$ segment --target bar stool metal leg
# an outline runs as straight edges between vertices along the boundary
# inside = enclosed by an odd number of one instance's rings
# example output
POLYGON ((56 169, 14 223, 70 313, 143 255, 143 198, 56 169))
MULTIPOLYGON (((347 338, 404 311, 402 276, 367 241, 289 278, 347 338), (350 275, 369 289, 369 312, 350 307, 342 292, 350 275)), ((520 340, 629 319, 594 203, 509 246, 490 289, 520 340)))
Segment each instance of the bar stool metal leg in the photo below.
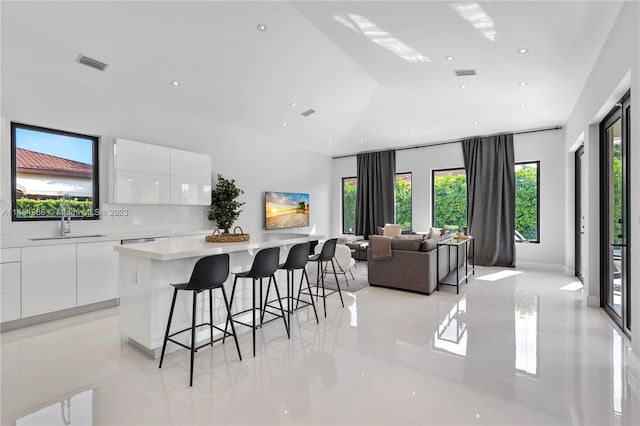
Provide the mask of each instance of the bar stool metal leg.
MULTIPOLYGON (((332 257, 331 261, 333 272, 336 282, 336 283, 342 306, 343 308, 344 306, 343 297, 341 291, 340 285, 339 284, 337 275, 333 259, 332 257)), ((345 280, 346 278, 346 273, 345 275, 345 280)))
POLYGON ((227 320, 228 322, 231 318, 230 326, 231 324, 231 331, 233 334, 233 336, 237 350, 240 361, 242 358, 240 350, 236 332, 235 327, 232 320, 232 316, 230 308, 230 305, 226 295, 226 290, 225 292, 224 286, 219 287, 221 288, 226 309, 227 313, 227 320))
MULTIPOLYGON (((304 268, 303 270, 302 268, 303 274, 302 278, 301 276, 300 289, 302 289, 302 285, 303 279, 304 277, 306 280, 307 286, 309 293, 311 302, 316 320, 319 325, 319 321, 317 312, 314 300, 312 295, 309 281, 308 276, 306 272, 306 268, 304 268)), ((298 296, 298 300, 299 300, 300 294, 299 292, 298 296)))
POLYGON ((161 354, 161 358, 159 364, 159 368, 163 367, 162 366, 164 356, 168 339, 169 337, 170 328, 176 300, 178 290, 174 288, 174 290, 171 307, 164 339, 163 346, 161 354))
POLYGON ((270 278, 270 280, 273 279, 275 289, 278 302, 280 307, 282 318, 283 319, 288 338, 290 338, 289 328, 287 322, 284 312, 283 304, 282 303, 280 294, 275 276, 273 274, 270 278))
POLYGON ((256 280, 254 277, 253 281, 252 290, 252 329, 253 351, 253 355, 255 358, 256 352, 256 323, 255 312, 256 284, 256 280))
POLYGON ((213 323, 213 302, 212 293, 213 295, 212 289, 209 289, 209 298, 210 318, 210 331, 211 345, 213 348, 213 328, 214 330, 213 323))
POLYGON ((195 349, 196 344, 195 340, 196 322, 196 313, 197 291, 193 291, 192 319, 191 338, 191 345, 190 368, 190 387, 193 383, 193 369, 195 349))

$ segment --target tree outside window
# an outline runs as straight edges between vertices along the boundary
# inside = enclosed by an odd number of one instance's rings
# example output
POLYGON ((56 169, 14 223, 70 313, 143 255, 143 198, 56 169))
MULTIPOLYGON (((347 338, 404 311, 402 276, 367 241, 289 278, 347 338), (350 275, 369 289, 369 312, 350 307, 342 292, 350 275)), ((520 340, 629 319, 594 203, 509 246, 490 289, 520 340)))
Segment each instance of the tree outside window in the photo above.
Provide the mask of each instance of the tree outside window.
POLYGON ((343 207, 342 211, 343 231, 344 234, 355 234, 356 210, 357 182, 358 182, 357 177, 348 177, 346 178, 342 178, 342 203, 343 207))
POLYGON ((396 217, 395 223, 401 225, 403 230, 412 230, 412 173, 397 173, 396 178, 395 191, 396 209, 395 213, 396 217))

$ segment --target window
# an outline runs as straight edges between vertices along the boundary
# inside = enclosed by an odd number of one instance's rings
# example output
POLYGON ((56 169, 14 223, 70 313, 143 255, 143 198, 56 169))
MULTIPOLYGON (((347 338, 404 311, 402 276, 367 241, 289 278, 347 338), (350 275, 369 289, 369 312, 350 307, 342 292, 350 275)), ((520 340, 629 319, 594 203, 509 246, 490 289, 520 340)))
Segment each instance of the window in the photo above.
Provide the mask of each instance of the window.
POLYGON ((456 225, 460 227, 467 227, 467 189, 465 169, 463 168, 432 170, 432 222, 435 227, 442 228, 446 225, 456 225))
POLYGON ((405 173, 396 173, 395 196, 395 223, 401 225, 403 230, 412 230, 412 174, 409 172, 405 173))
POLYGON ((516 242, 539 242, 539 161, 527 162, 516 163, 515 168, 515 234, 516 242))
POLYGON ((73 218, 98 219, 98 138, 96 137, 11 122, 12 188, 12 221, 37 220, 56 220, 60 218, 62 196, 69 193, 70 199, 67 205, 73 218))
POLYGON ((347 177, 342 179, 342 212, 343 234, 355 234, 356 210, 357 178, 357 177, 347 177))
MULTIPOLYGON (((408 230, 412 229, 412 186, 411 182, 412 174, 410 172, 396 174, 395 195, 396 223, 402 225, 402 229, 408 230)), ((356 209, 356 201, 358 180, 357 177, 344 177, 342 181, 342 232, 345 234, 355 234, 356 209)))
MULTIPOLYGON (((467 226, 467 199, 466 176, 464 167, 452 169, 432 170, 432 220, 433 226, 440 228, 450 225, 467 226)), ((515 236, 516 242, 539 242, 539 161, 521 162, 515 164, 515 236)))

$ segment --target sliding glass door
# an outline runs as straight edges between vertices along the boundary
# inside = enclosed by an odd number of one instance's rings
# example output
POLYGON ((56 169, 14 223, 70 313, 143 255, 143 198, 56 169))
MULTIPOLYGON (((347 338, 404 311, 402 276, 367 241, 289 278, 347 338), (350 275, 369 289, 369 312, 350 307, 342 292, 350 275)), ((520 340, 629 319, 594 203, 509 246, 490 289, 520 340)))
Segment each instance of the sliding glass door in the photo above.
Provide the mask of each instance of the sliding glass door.
POLYGON ((628 333, 630 328, 629 289, 629 175, 629 121, 630 115, 629 96, 627 95, 605 119, 601 124, 601 240, 601 304, 615 321, 628 333))

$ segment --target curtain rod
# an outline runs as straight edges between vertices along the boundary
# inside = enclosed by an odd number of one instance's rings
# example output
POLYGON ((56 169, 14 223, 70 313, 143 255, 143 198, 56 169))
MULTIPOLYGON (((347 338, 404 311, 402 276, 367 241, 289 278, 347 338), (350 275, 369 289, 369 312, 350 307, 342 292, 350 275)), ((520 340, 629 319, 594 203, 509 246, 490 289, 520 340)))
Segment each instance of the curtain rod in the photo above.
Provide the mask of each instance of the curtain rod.
MULTIPOLYGON (((452 140, 446 141, 427 144, 422 144, 410 146, 395 148, 395 151, 400 151, 412 149, 417 149, 455 143, 459 143, 462 139, 452 140)), ((541 132, 557 130, 560 130, 564 127, 560 126, 552 126, 554 127, 543 128, 513 132, 513 135, 518 135, 541 132)), ((331 157, 332 159, 336 159, 352 157, 358 155, 359 153, 355 153, 353 154, 349 154, 338 156, 331 157)), ((376 152, 381 150, 374 150, 370 151, 365 151, 359 152, 361 153, 376 152)), ((389 149, 384 149, 384 151, 393 150, 393 148, 389 149)))

